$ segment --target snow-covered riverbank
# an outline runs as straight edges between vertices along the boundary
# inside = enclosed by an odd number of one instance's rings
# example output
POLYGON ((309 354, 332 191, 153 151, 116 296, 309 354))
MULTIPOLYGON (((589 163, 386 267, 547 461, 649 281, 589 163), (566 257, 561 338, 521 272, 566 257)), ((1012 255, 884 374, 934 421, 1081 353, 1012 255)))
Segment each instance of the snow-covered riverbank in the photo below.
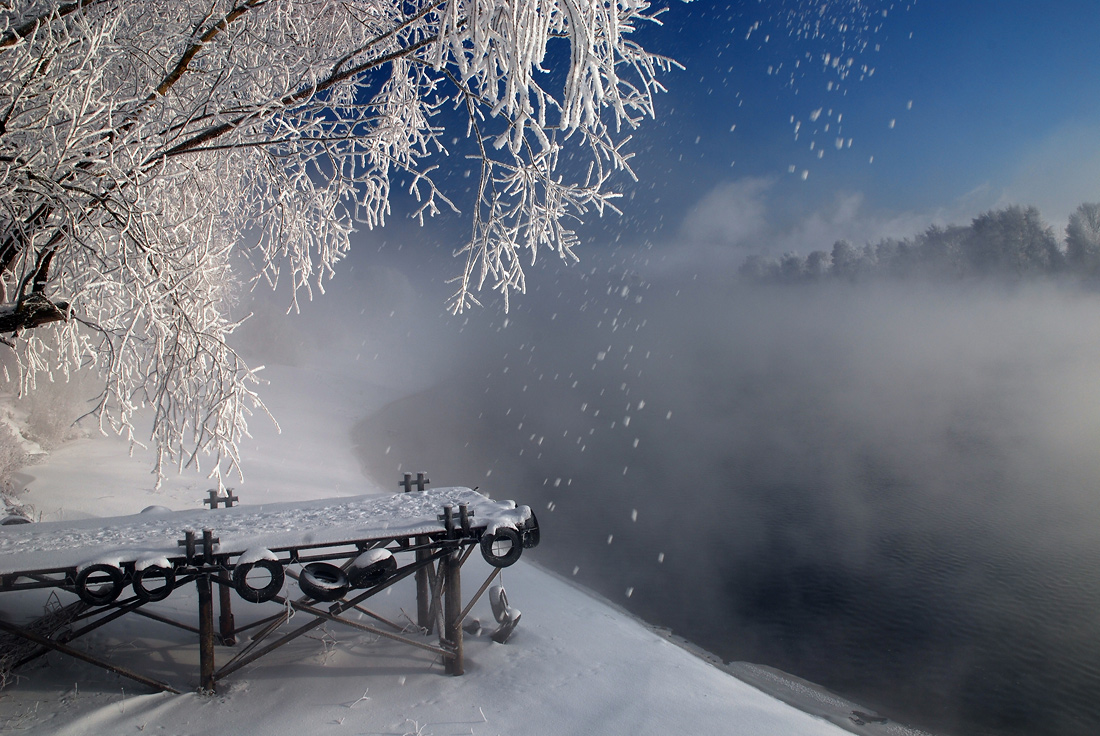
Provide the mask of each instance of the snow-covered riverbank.
MULTIPOLYGON (((765 670, 739 669, 759 686, 776 691, 808 712, 785 705, 591 594, 523 560, 503 574, 511 603, 524 612, 521 624, 507 645, 494 644, 485 633, 466 638, 467 672, 463 677, 447 677, 433 655, 335 626, 319 629, 228 678, 215 696, 146 694, 138 684, 54 653, 19 672, 17 681, 0 692, 0 730, 31 734, 327 734, 705 734, 772 734, 820 736, 842 732, 819 716, 827 714, 853 732, 915 733, 893 723, 859 722, 851 704, 765 670)), ((323 368, 282 368, 269 372, 268 399, 284 430, 281 435, 259 422, 242 458, 247 478, 235 490, 245 504, 396 491, 370 487, 355 464, 346 433, 364 406, 376 406, 405 390, 399 384, 371 384, 354 375, 323 368)), ((35 507, 45 519, 75 519, 135 512, 153 503, 176 509, 197 509, 210 483, 196 474, 168 478, 162 489, 154 491, 148 455, 129 456, 125 443, 99 437, 72 442, 23 472, 26 489, 20 500, 35 507)), ((123 665, 132 664, 174 683, 197 685, 196 649, 192 636, 154 622, 127 616, 78 641, 123 665)), ((43 596, 20 592, 0 601, 0 611, 11 620, 25 619, 41 609, 43 596)), ((196 611, 191 591, 180 591, 159 605, 185 619, 196 611)), ((414 605, 411 589, 397 588, 381 602, 395 618, 414 605)), ((523 489, 486 489, 482 491, 523 503, 523 489)), ((488 602, 481 601, 471 615, 489 622, 488 602)), ((481 578, 483 563, 475 558, 470 580, 481 578)), ((261 616, 240 602, 237 616, 261 616)), ((463 479, 432 479, 444 486, 463 479)), ((524 557, 537 563, 537 548, 524 557)), ((232 653, 219 649, 222 662, 232 653)))

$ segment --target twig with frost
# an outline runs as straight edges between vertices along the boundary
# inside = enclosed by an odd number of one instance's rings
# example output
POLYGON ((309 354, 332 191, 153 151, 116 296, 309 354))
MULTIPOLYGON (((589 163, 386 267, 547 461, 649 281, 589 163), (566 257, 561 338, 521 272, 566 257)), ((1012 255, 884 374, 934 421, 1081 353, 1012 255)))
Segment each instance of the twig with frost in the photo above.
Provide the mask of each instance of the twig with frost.
POLYGON ((356 700, 352 702, 345 705, 348 709, 353 708, 357 705, 362 702, 372 700, 367 694, 370 688, 366 688, 361 696, 356 700))
POLYGON ((402 607, 400 610, 403 618, 409 622, 402 630, 403 633, 418 633, 422 635, 428 634, 428 629, 419 625, 411 617, 402 607))
POLYGON ((289 0, 90 2, 4 0, 0 13, 0 341, 16 349, 22 390, 34 390, 35 376, 87 367, 99 373, 103 388, 93 410, 102 428, 139 446, 140 412, 150 412, 158 478, 170 467, 203 467, 221 485, 226 474, 240 472, 239 448, 254 417, 268 414, 255 389, 261 380, 232 347, 242 293, 260 283, 289 288, 291 308, 320 291, 350 251, 356 230, 383 227, 391 213, 391 193, 400 181, 417 201, 414 219, 463 206, 471 224, 451 308, 458 313, 476 304, 483 286, 507 298, 526 289, 525 269, 542 252, 573 261, 577 224, 590 215, 615 210, 612 174, 633 178, 624 146, 641 119, 653 117, 660 76, 676 64, 641 47, 634 38, 639 26, 661 23, 649 0, 408 0, 289 0), (481 163, 480 184, 470 192, 444 175, 465 145, 481 163), (443 114, 445 106, 465 107, 467 121, 443 114))
POLYGON ((406 723, 411 723, 414 730, 405 732, 402 736, 431 736, 430 733, 425 734, 424 730, 429 724, 420 725, 418 722, 411 719, 406 719, 406 723))
POLYGON ((327 664, 336 651, 338 641, 327 627, 322 627, 321 636, 306 635, 306 637, 321 642, 322 646, 322 650, 320 657, 322 665, 327 664))

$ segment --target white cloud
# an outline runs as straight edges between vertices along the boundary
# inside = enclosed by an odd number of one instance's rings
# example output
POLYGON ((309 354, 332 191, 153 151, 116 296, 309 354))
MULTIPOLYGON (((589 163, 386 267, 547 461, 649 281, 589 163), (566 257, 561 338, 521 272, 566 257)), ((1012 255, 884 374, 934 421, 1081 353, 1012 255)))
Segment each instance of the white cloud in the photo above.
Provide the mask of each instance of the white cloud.
POLYGON ((745 247, 754 248, 759 246, 758 240, 770 230, 766 217, 766 195, 775 182, 761 178, 746 178, 721 184, 707 194, 687 214, 681 227, 682 236, 687 240, 696 243, 741 248, 745 247))
POLYGON ((862 193, 839 193, 828 203, 811 211, 793 215, 775 202, 774 180, 750 178, 722 184, 710 191, 686 215, 680 231, 678 247, 687 255, 704 258, 708 261, 740 261, 749 253, 779 255, 789 252, 807 253, 814 250, 828 250, 836 240, 845 239, 859 245, 889 237, 902 238, 916 234, 931 224, 943 221, 942 213, 885 213, 868 211, 862 193))

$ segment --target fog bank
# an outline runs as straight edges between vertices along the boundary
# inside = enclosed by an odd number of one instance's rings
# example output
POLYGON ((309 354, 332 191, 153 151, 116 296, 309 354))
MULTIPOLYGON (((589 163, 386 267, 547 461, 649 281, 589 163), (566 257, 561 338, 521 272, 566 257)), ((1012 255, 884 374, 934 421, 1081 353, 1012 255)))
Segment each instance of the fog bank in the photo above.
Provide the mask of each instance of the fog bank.
POLYGON ((366 471, 384 484, 395 484, 400 472, 427 470, 435 483, 480 486, 488 493, 531 503, 545 530, 540 559, 724 657, 779 666, 925 726, 970 733, 1086 733, 1100 724, 1096 609, 1100 584, 1087 562, 1100 553, 1100 463, 1094 449, 1100 434, 1100 297, 1051 287, 956 284, 940 288, 888 285, 745 286, 710 277, 656 276, 649 282, 642 268, 590 267, 589 271, 546 281, 507 316, 487 312, 443 325, 460 339, 432 360, 446 365, 440 384, 367 418, 354 433, 366 471))

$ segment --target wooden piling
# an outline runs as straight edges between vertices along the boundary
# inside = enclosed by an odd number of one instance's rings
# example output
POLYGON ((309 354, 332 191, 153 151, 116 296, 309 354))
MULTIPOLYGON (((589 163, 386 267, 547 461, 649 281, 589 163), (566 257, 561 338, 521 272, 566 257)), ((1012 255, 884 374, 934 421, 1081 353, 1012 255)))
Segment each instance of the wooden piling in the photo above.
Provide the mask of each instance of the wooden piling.
POLYGON ((218 574, 219 584, 219 626, 221 643, 225 646, 233 646, 236 642, 236 630, 231 601, 232 585, 230 574, 226 568, 222 567, 218 574))
POLYGON ((445 636, 452 648, 454 655, 447 663, 446 673, 458 676, 464 674, 463 631, 461 624, 462 603, 461 598, 461 551, 456 549, 444 558, 445 590, 444 594, 445 604, 445 636))
MULTIPOLYGON (((417 603, 417 625, 424 630, 431 630, 433 624, 431 618, 431 608, 430 587, 427 566, 419 567, 415 575, 415 580, 417 603)), ((425 474, 421 471, 417 476, 417 481, 413 482, 411 473, 403 473, 403 480, 398 484, 403 487, 405 493, 411 493, 415 482, 418 491, 424 491, 426 484, 430 483, 425 474)), ((415 543, 418 548, 415 554, 417 563, 423 563, 432 553, 424 548, 430 544, 430 538, 426 536, 419 536, 415 538, 415 543)))
POLYGON ((214 650, 214 633, 212 585, 209 573, 198 574, 196 581, 198 592, 199 627, 200 689, 212 693, 216 690, 214 650))
MULTIPOLYGON (((464 674, 463 647, 461 621, 461 572, 462 560, 461 549, 456 545, 441 560, 441 575, 443 576, 444 622, 440 635, 450 646, 455 655, 444 663, 447 674, 460 675, 464 674)), ((448 540, 457 540, 453 506, 449 504, 444 506, 443 520, 448 540)))
MULTIPOLYGON (((429 582, 428 564, 422 564, 415 574, 415 580, 417 604, 417 625, 426 630, 431 628, 431 596, 429 582)), ((425 548, 429 543, 429 538, 425 536, 416 537, 417 550, 415 554, 417 563, 423 563, 431 557, 431 552, 425 548)))

